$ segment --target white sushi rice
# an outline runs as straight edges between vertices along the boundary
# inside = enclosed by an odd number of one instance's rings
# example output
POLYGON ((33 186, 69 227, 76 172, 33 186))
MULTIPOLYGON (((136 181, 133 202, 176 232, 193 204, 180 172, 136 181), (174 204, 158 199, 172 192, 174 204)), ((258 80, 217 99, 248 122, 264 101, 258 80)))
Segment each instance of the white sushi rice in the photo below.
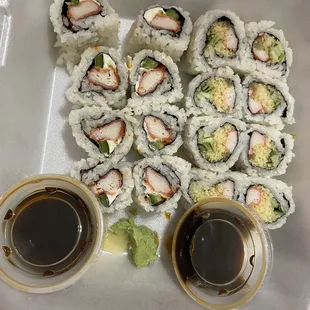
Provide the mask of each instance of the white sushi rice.
POLYGON ((280 130, 282 130, 284 126, 283 122, 286 124, 294 124, 295 120, 293 116, 294 110, 295 100, 290 93, 288 85, 282 81, 272 78, 267 75, 256 72, 246 77, 243 82, 242 105, 244 108, 244 113, 246 121, 250 123, 254 123, 271 126, 280 130), (285 101, 280 104, 273 113, 269 114, 259 114, 253 115, 249 109, 248 101, 249 85, 253 82, 257 82, 273 86, 281 93, 285 101), (283 115, 285 111, 285 117, 283 115))
POLYGON ((238 161, 240 154, 243 150, 245 146, 246 140, 246 136, 245 132, 248 126, 243 122, 235 119, 229 118, 215 118, 208 116, 201 116, 199 117, 194 117, 188 120, 186 125, 184 133, 184 144, 190 156, 195 164, 200 168, 217 172, 225 172, 234 166, 234 164, 238 161), (200 128, 204 127, 208 129, 208 132, 212 133, 214 131, 225 124, 225 123, 229 123, 233 125, 237 128, 238 132, 238 141, 236 146, 234 150, 229 158, 226 162, 212 163, 207 161, 201 154, 198 147, 198 141, 197 132, 200 128))
POLYGON ((192 115, 196 116, 203 115, 219 116, 232 117, 241 119, 243 110, 241 98, 242 98, 242 89, 240 77, 229 67, 226 67, 208 71, 209 72, 196 76, 190 83, 188 87, 188 91, 185 100, 185 104, 187 115, 192 115), (235 101, 235 105, 232 113, 221 113, 206 99, 202 102, 196 101, 195 94, 196 90, 202 82, 209 78, 214 78, 218 77, 230 79, 233 82, 236 96, 235 101))
POLYGON ((180 101, 183 97, 182 89, 181 80, 178 67, 173 61, 171 57, 163 53, 157 51, 147 50, 143 50, 138 53, 134 57, 130 66, 130 73, 131 99, 128 100, 128 107, 132 108, 134 111, 138 111, 144 106, 150 106, 154 107, 159 106, 166 103, 175 103, 180 101), (168 73, 170 77, 169 81, 163 81, 157 88, 154 92, 144 96, 139 96, 136 92, 135 87, 139 77, 140 71, 141 63, 146 57, 150 57, 163 64, 167 69, 168 73))
POLYGON ((172 155, 176 153, 183 143, 182 134, 183 128, 185 124, 186 120, 186 115, 184 110, 177 107, 173 105, 166 104, 160 107, 154 107, 154 110, 147 106, 145 109, 141 109, 138 114, 142 114, 138 124, 134 126, 134 130, 136 138, 135 142, 138 152, 147 157, 151 157, 157 155, 172 155), (149 146, 149 140, 147 139, 147 135, 143 127, 144 117, 149 115, 154 116, 162 120, 166 124, 168 128, 172 129, 176 135, 174 141, 166 146, 160 150, 152 150, 149 146))
POLYGON ((95 0, 100 3, 103 9, 105 16, 99 15, 87 17, 85 22, 90 25, 87 30, 82 30, 75 33, 65 27, 62 20, 62 11, 63 5, 66 0, 54 0, 54 3, 50 7, 50 18, 54 28, 54 32, 56 33, 56 41, 55 46, 60 48, 60 55, 57 61, 57 65, 66 65, 69 72, 71 73, 74 67, 80 60, 81 55, 86 48, 93 46, 103 45, 118 48, 118 34, 120 19, 113 9, 106 0, 95 0))
POLYGON ((249 23, 245 26, 246 32, 246 46, 245 55, 243 63, 243 68, 245 71, 252 72, 256 70, 260 72, 275 78, 286 80, 289 74, 293 59, 293 54, 292 50, 289 46, 288 42, 285 38, 283 31, 272 28, 275 23, 271 21, 262 21, 258 23, 254 22, 249 23), (282 43, 285 51, 286 57, 286 63, 284 64, 269 65, 260 61, 254 59, 251 51, 252 49, 252 45, 257 36, 263 32, 265 32, 274 36, 282 43))
POLYGON ((277 176, 281 175, 285 173, 289 164, 292 160, 295 155, 292 150, 294 146, 294 140, 290 134, 283 133, 273 128, 254 124, 250 125, 246 133, 245 143, 245 147, 242 152, 240 158, 239 166, 243 171, 249 175, 253 176, 270 177, 277 176), (277 168, 273 169, 264 169, 259 167, 255 167, 251 164, 249 160, 248 155, 250 144, 250 135, 254 130, 270 138, 275 144, 277 148, 283 156, 277 168), (284 146, 280 141, 284 142, 284 146))
POLYGON ((244 22, 234 13, 230 11, 217 10, 213 10, 205 13, 204 15, 200 16, 194 24, 190 43, 186 55, 186 67, 183 68, 189 73, 195 75, 201 73, 206 72, 210 69, 215 68, 229 66, 237 70, 241 70, 241 61, 245 51, 245 43, 244 45, 245 33, 244 22), (203 54, 203 50, 205 46, 206 38, 207 33, 211 25, 221 17, 228 17, 234 26, 237 38, 238 38, 238 49, 234 58, 223 58, 213 55, 208 62, 206 60, 203 54))
POLYGON ((229 180, 234 181, 234 191, 232 199, 236 201, 239 194, 240 187, 245 177, 248 177, 244 174, 239 172, 234 172, 230 171, 223 173, 218 174, 213 172, 201 169, 192 168, 190 174, 190 181, 187 188, 183 188, 183 194, 188 203, 187 207, 189 207, 195 203, 189 193, 189 187, 192 182, 197 181, 202 184, 207 188, 214 186, 219 183, 229 180))
POLYGON ((134 187, 134 183, 132 175, 132 164, 127 162, 122 162, 115 164, 109 162, 101 164, 98 159, 88 158, 74 163, 70 172, 71 176, 84 183, 88 186, 93 182, 99 181, 100 177, 105 175, 112 169, 119 170, 123 177, 122 182, 121 191, 112 203, 108 208, 101 204, 102 212, 105 213, 113 213, 116 211, 124 209, 128 206, 133 202, 132 197, 132 192, 134 187))
POLYGON ((134 23, 130 32, 132 36, 130 40, 131 50, 132 52, 136 52, 142 49, 146 48, 163 52, 170 56, 175 61, 179 61, 184 52, 187 48, 190 40, 190 35, 192 31, 192 22, 190 18, 190 14, 186 11, 179 7, 171 6, 154 5, 140 12, 135 23, 134 23), (144 18, 144 13, 148 10, 156 7, 160 7, 166 9, 176 9, 185 19, 180 33, 176 35, 170 31, 157 29, 150 26, 144 18))
POLYGON ((96 104, 108 109, 113 108, 123 108, 126 103, 126 94, 128 86, 128 69, 123 58, 121 56, 119 52, 112 48, 101 46, 91 47, 85 50, 81 57, 79 65, 75 67, 71 76, 70 86, 66 93, 67 98, 71 103, 86 106, 90 106, 96 104), (103 53, 109 55, 115 63, 120 80, 118 88, 115 91, 111 90, 104 90, 98 85, 98 91, 91 90, 86 92, 81 92, 81 83, 94 59, 99 53, 103 53))
POLYGON ((270 190, 280 204, 284 215, 279 218, 279 219, 272 223, 266 223, 266 227, 273 230, 282 227, 286 223, 288 216, 295 212, 295 204, 292 195, 292 187, 290 187, 282 181, 273 179, 256 177, 248 177, 243 180, 239 198, 238 201, 245 205, 246 205, 246 194, 249 187, 255 185, 260 185, 264 186, 270 190))
POLYGON ((134 140, 134 135, 132 125, 137 121, 127 113, 118 110, 112 111, 107 111, 103 108, 94 106, 92 107, 85 107, 81 109, 71 111, 69 118, 69 122, 72 128, 72 133, 76 140, 77 144, 87 152, 90 157, 100 160, 102 162, 109 160, 111 163, 115 163, 121 160, 130 150, 134 140), (87 121, 96 122, 98 125, 108 123, 118 118, 123 120, 126 124, 126 128, 125 135, 120 143, 110 155, 108 158, 100 152, 98 147, 87 137, 83 130, 81 125, 81 121, 85 119, 87 123, 87 121))
POLYGON ((148 212, 151 211, 163 212, 169 210, 176 209, 178 206, 178 202, 182 196, 182 187, 188 187, 189 175, 191 164, 181 158, 174 156, 165 155, 163 156, 155 156, 150 158, 146 158, 141 160, 136 163, 133 172, 133 176, 135 184, 135 194, 137 202, 142 208, 148 212), (178 178, 180 183, 180 187, 172 197, 160 205, 155 207, 151 205, 148 199, 145 199, 145 187, 143 184, 144 169, 149 166, 156 170, 161 171, 165 171, 170 172, 164 175, 169 181, 169 174, 174 173, 178 178))

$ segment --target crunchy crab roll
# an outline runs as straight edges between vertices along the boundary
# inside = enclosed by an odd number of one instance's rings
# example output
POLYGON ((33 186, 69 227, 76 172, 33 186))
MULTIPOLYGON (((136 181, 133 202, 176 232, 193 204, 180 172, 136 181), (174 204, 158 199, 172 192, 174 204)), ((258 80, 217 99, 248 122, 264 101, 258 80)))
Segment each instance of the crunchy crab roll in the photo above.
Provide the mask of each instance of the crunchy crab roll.
POLYGON ((113 163, 120 161, 130 150, 133 143, 134 137, 132 126, 136 121, 134 118, 119 111, 107 111, 101 107, 85 107, 81 109, 72 111, 69 116, 69 122, 72 128, 73 134, 78 145, 86 151, 90 157, 98 159, 102 162, 109 160, 113 163))
POLYGON ((179 61, 184 51, 186 50, 190 40, 190 35, 192 31, 192 22, 190 18, 190 14, 181 8, 173 6, 162 6, 156 5, 148 8, 148 9, 141 11, 132 27, 132 36, 130 42, 132 51, 137 51, 146 48, 163 52, 172 57, 173 61, 179 61))
POLYGON ((189 173, 191 166, 188 162, 178 157, 165 155, 161 157, 157 156, 140 160, 135 166, 133 170, 133 174, 135 183, 136 197, 138 204, 147 211, 155 211, 160 212, 177 208, 178 202, 182 196, 181 187, 185 186, 186 188, 189 178, 189 173))
POLYGON ((102 210, 105 213, 112 213, 118 210, 124 209, 132 203, 132 198, 131 194, 134 187, 134 183, 132 175, 132 168, 130 163, 125 162, 121 162, 117 164, 113 164, 109 162, 101 164, 98 159, 89 158, 74 163, 70 173, 71 176, 86 184, 93 193, 98 199, 101 204, 102 210))
POLYGON ((134 128, 136 139, 135 141, 138 152, 147 157, 151 157, 157 155, 172 155, 177 152, 181 145, 183 144, 182 133, 186 120, 186 116, 183 109, 179 109, 175 106, 166 104, 157 110, 147 109, 143 111, 138 124, 134 128))
POLYGON ((292 196, 292 188, 288 186, 283 182, 278 180, 255 177, 253 178, 246 178, 242 183, 242 187, 239 198, 239 201, 256 211, 256 212, 263 222, 267 224, 267 228, 272 229, 280 228, 286 221, 288 216, 295 211, 295 205, 292 196))
POLYGON ((290 95, 288 85, 280 81, 258 73, 255 74, 246 77, 243 83, 243 104, 245 113, 245 117, 248 122, 272 126, 281 129, 284 127, 283 122, 287 124, 293 124, 295 121, 293 116, 295 99, 290 95))
POLYGON ((74 104, 85 105, 94 105, 94 103, 109 108, 122 108, 126 102, 126 94, 128 86, 128 74, 126 65, 119 52, 111 48, 100 46, 88 48, 81 56, 81 61, 78 66, 75 67, 71 77, 71 85, 67 91, 67 99, 74 104))
POLYGON ((74 0, 70 1, 60 0, 55 0, 50 9, 50 18, 54 28, 57 38, 55 46, 60 48, 60 56, 57 63, 61 65, 66 64, 70 73, 73 69, 74 65, 80 61, 80 57, 84 50, 91 46, 102 45, 114 47, 118 47, 118 30, 120 21, 118 16, 106 0, 74 0))
POLYGON ((270 177, 284 174, 289 164, 294 156, 293 151, 294 141, 291 135, 284 133, 282 133, 276 129, 259 125, 251 125, 249 129, 246 133, 246 146, 243 151, 241 157, 241 162, 246 173, 250 175, 256 175, 266 177, 270 177))
POLYGON ((237 161, 241 152, 244 148, 246 136, 244 132, 247 128, 246 124, 244 122, 230 118, 217 118, 202 116, 198 117, 194 117, 188 120, 185 129, 185 134, 184 143, 193 160, 200 168, 217 172, 224 172, 230 169, 237 161))
POLYGON ((214 10, 206 13, 198 18, 194 25, 190 43, 187 53, 187 67, 185 68, 189 73, 194 74, 206 72, 210 69, 219 67, 228 66, 238 69, 239 70, 244 51, 244 45, 245 31, 244 24, 235 13, 228 11, 214 10))
POLYGON ((228 199, 235 200, 237 199, 239 190, 240 184, 247 175, 237 172, 229 172, 218 174, 208 171, 201 169, 192 168, 190 175, 190 180, 188 188, 183 189, 183 193, 186 200, 192 205, 200 201, 208 198, 217 197, 224 197, 228 199))
POLYGON ((275 78, 279 78, 286 79, 289 74, 290 67, 292 63, 292 51, 289 47, 282 30, 271 28, 275 23, 270 21, 262 21, 258 23, 252 22, 246 25, 246 32, 248 45, 247 46, 246 54, 249 60, 248 65, 252 71, 256 70, 266 74, 275 78))
POLYGON ((191 81, 189 85, 185 103, 186 109, 188 115, 193 114, 194 116, 201 115, 224 116, 229 116, 237 118, 242 118, 242 108, 241 104, 242 92, 241 82, 239 76, 232 71, 229 67, 225 68, 220 68, 197 76, 191 81))
POLYGON ((129 99, 129 106, 135 110, 145 106, 159 106, 165 103, 174 103, 180 101, 183 97, 181 82, 178 68, 171 58, 171 57, 157 51, 143 50, 141 52, 137 53, 130 64, 131 70, 130 75, 131 95, 131 99, 129 99))

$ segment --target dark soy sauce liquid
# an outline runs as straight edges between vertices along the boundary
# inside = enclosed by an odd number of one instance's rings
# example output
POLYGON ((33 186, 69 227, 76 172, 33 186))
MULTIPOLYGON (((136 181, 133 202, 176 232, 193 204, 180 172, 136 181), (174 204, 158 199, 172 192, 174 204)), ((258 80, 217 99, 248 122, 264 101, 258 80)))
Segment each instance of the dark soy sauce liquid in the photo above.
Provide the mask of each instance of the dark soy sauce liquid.
POLYGON ((199 276, 207 282, 217 285, 222 285, 233 281, 242 269, 244 257, 244 250, 242 237, 238 232, 235 227, 228 222, 223 220, 213 220, 205 223, 197 229, 191 245, 192 251, 191 257, 193 266, 199 276))
MULTIPOLYGON (((43 191, 32 195, 20 203, 16 210, 16 217, 12 223, 11 234, 12 242, 17 252, 24 261, 33 265, 40 266, 51 266, 63 261, 72 254, 79 243, 87 238, 88 230, 87 217, 80 200, 65 192, 56 190, 53 194, 43 191), (80 240, 82 236, 83 240, 80 240)), ((75 258, 69 259, 68 263, 72 262, 75 258)))

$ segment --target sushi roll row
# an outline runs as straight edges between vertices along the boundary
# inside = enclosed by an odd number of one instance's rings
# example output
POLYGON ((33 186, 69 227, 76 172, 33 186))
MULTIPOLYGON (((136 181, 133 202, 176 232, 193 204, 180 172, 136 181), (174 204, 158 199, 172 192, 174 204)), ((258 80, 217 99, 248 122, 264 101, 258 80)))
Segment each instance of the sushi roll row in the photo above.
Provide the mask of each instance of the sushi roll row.
POLYGON ((293 151, 294 141, 291 135, 283 133, 273 128, 257 125, 248 125, 241 121, 231 118, 223 118, 203 117, 192 117, 187 123, 185 127, 185 133, 184 144, 194 163, 200 168, 217 172, 224 172, 234 167, 253 176, 259 176, 270 177, 284 174, 294 155, 293 151))
POLYGON ((288 186, 282 181, 259 177, 250 177, 245 174, 238 172, 229 172, 218 174, 208 171, 200 169, 192 168, 190 174, 190 181, 186 184, 189 187, 183 188, 184 197, 187 201, 191 205, 205 199, 213 197, 221 197, 236 200, 254 210, 269 229, 275 229, 281 227, 286 221, 287 217, 295 211, 295 205, 292 196, 292 188, 288 186))
POLYGON ((222 117, 227 117, 244 118, 247 122, 271 126, 279 129, 283 128, 284 124, 293 124, 295 121, 293 116, 295 99, 291 96, 288 87, 286 83, 263 74, 257 73, 246 76, 242 82, 237 74, 236 74, 228 67, 213 70, 195 77, 189 84, 188 92, 185 99, 185 103, 187 114, 196 116, 203 115, 208 115, 222 117))
POLYGON ((263 73, 275 78, 286 79, 289 74, 290 67, 292 63, 292 50, 290 49, 282 31, 273 28, 274 22, 263 21, 258 23, 252 22, 246 25, 240 19, 235 13, 229 11, 213 10, 199 17, 193 26, 193 30, 186 58, 187 66, 187 71, 192 74, 197 74, 205 72, 209 70, 225 66, 229 66, 238 71, 250 73, 256 71, 263 73))

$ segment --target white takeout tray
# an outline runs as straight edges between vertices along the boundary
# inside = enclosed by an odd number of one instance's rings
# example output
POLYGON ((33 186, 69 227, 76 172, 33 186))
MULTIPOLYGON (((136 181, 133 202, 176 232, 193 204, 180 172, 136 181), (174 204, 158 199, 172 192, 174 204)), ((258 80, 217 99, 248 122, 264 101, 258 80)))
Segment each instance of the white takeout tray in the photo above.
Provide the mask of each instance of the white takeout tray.
MULTIPOLYGON (((76 144, 67 121, 71 106, 66 100, 64 95, 69 79, 65 70, 55 66, 58 52, 53 46, 55 37, 49 18, 49 7, 53 0, 0 0, 0 180, 0 194, 26 176, 41 173, 68 173, 72 161, 87 156, 76 144)), ((274 265, 271 278, 264 291, 246 308, 256 310, 310 309, 310 212, 308 202, 308 184, 310 184, 309 144, 310 112, 309 96, 310 80, 310 18, 310 0, 305 0, 179 0, 158 3, 179 6, 190 12, 193 21, 207 10, 216 9, 228 9, 234 11, 244 22, 266 20, 276 21, 275 27, 282 29, 294 52, 294 60, 291 73, 288 80, 292 95, 296 98, 295 116, 297 123, 294 127, 286 127, 284 131, 296 134, 295 157, 286 174, 282 179, 293 186, 296 211, 282 228, 271 232, 274 244, 274 265)), ((160 253, 161 257, 153 264, 146 268, 138 269, 124 256, 112 256, 104 253, 95 265, 84 278, 73 287, 61 292, 50 295, 33 295, 19 292, 0 281, 0 310, 56 310, 113 309, 142 310, 201 309, 182 290, 174 274, 170 257, 166 249, 165 241, 162 237, 160 253)), ((120 37, 122 42, 133 21, 141 9, 157 3, 151 0, 109 1, 121 18, 120 37)), ((143 215, 138 218, 137 223, 143 223, 159 231, 160 235, 166 237, 172 234, 177 220, 184 213, 181 205, 169 223, 164 215, 143 215)), ((130 161, 138 158, 136 153, 132 151, 129 155, 130 161)))

